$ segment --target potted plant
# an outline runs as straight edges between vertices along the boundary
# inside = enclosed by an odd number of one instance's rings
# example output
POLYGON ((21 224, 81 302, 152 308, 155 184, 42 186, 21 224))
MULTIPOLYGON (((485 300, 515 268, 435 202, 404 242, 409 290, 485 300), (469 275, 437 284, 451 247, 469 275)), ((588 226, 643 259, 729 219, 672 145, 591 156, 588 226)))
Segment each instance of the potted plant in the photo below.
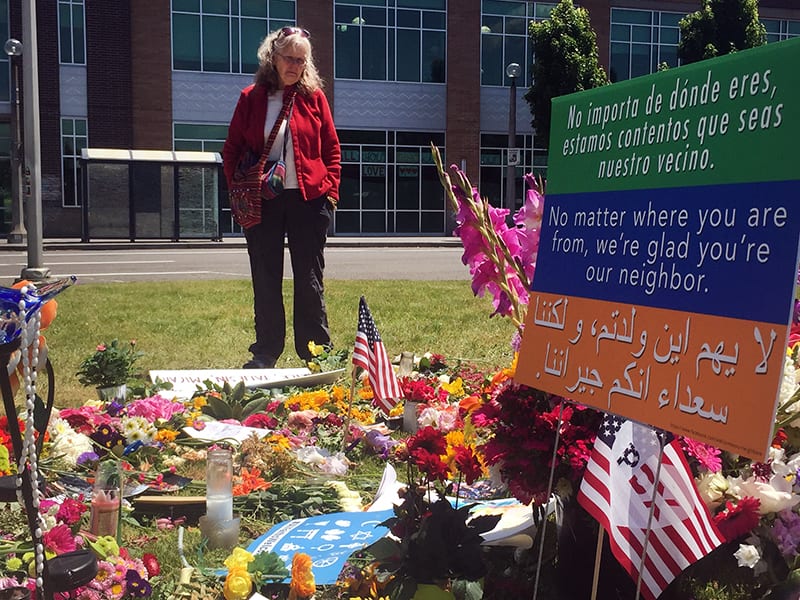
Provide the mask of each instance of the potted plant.
POLYGON ((127 382, 136 375, 135 363, 144 354, 136 349, 136 341, 132 340, 126 345, 122 345, 115 339, 108 343, 98 344, 94 352, 83 360, 76 374, 82 385, 95 387, 101 400, 108 401, 125 399, 127 388, 127 382))

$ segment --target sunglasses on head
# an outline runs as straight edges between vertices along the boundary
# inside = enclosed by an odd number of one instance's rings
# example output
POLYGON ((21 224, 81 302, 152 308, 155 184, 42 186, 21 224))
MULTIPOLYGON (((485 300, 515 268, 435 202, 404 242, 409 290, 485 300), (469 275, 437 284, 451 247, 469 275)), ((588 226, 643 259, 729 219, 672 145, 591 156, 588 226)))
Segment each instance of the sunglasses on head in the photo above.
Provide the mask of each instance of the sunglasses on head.
POLYGON ((280 31, 282 37, 287 37, 294 34, 297 34, 304 38, 309 38, 310 34, 307 30, 302 28, 289 26, 284 26, 280 31))

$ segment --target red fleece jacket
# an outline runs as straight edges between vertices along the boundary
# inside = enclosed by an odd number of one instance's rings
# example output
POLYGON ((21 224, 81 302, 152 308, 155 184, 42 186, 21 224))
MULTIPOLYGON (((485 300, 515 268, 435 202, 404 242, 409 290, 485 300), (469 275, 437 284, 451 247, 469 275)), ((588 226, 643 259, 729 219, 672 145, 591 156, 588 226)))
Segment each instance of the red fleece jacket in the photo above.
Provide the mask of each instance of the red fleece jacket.
MULTIPOLYGON (((308 96, 296 95, 290 122, 295 164, 300 192, 307 201, 327 195, 334 203, 338 201, 341 172, 341 151, 330 108, 325 95, 320 89, 308 96)), ((242 91, 229 126, 228 135, 223 147, 223 166, 229 188, 237 164, 247 149, 260 155, 266 142, 264 134, 268 97, 265 87, 252 84, 242 91)))

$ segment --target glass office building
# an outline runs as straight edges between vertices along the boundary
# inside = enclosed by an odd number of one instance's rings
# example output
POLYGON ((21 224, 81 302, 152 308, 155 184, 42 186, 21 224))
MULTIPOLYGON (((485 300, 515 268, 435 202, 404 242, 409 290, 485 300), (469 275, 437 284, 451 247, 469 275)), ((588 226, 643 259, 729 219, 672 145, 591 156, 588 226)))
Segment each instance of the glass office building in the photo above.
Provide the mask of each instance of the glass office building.
MULTIPOLYGON (((519 149, 512 196, 519 205, 523 194, 523 174, 530 171, 546 174, 547 150, 539 144, 524 95, 531 83, 532 52, 527 32, 529 22, 546 19, 555 2, 512 0, 171 0, 166 2, 55 0, 37 3, 43 235, 50 237, 81 236, 81 149, 90 148, 220 152, 240 89, 249 84, 257 65, 255 51, 267 32, 283 25, 299 25, 311 31, 316 62, 324 80, 342 145, 341 202, 335 216, 334 235, 450 235, 454 224, 431 159, 431 143, 442 151, 447 163, 461 166, 486 197, 499 206, 507 197, 508 146, 519 149), (511 79, 505 74, 508 63, 518 63, 513 147, 509 140, 511 79)), ((699 7, 699 1, 583 0, 597 34, 600 60, 614 82, 654 72, 662 62, 677 67, 678 20, 699 7)), ((0 54, 0 203, 2 233, 9 232, 13 186, 12 158, 16 142, 16 76, 22 77, 18 61, 0 54)), ((771 43, 800 34, 800 11, 794 0, 760 0, 760 15, 771 43)), ((21 38, 22 0, 0 0, 0 36, 21 38)), ((223 182, 220 219, 222 235, 241 235, 230 216, 223 182)))

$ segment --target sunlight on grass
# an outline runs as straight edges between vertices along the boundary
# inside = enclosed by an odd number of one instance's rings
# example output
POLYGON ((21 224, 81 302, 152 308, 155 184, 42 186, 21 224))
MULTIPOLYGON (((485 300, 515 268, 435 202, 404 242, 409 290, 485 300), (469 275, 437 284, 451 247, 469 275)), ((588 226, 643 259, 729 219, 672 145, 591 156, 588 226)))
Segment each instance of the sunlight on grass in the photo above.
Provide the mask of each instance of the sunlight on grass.
MULTIPOLYGON (((102 341, 135 339, 144 356, 138 363, 144 372, 153 369, 179 369, 238 368, 250 357, 247 348, 253 340, 252 293, 249 280, 98 284, 77 284, 58 297, 58 317, 45 333, 55 369, 58 406, 76 406, 95 396, 95 392, 80 385, 75 374, 81 360, 102 341)), ((468 281, 351 281, 333 280, 326 283, 326 297, 332 340, 335 347, 352 349, 355 335, 359 297, 364 294, 390 356, 405 351, 441 353, 451 360, 459 358, 490 367, 507 365, 512 357, 510 342, 514 327, 507 319, 489 317, 492 311, 490 300, 473 297, 468 281)), ((297 367, 303 364, 295 354, 291 323, 291 282, 285 282, 284 293, 288 312, 286 348, 277 367, 297 367)))

